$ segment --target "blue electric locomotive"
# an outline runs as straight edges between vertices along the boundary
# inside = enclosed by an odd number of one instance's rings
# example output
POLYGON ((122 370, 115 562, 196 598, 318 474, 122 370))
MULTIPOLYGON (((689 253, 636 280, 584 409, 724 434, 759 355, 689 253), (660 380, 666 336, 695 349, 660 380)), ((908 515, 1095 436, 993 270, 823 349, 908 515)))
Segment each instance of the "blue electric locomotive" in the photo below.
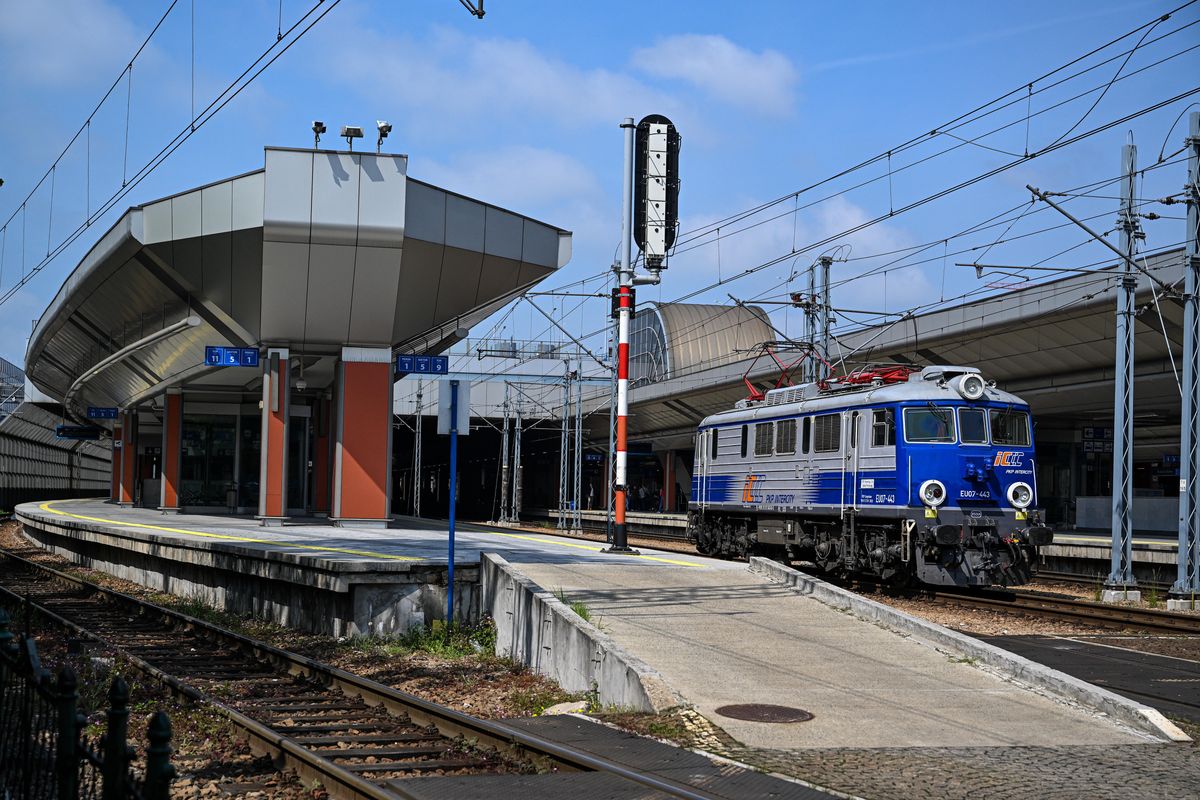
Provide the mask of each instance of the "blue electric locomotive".
POLYGON ((889 582, 966 586, 1015 585, 1030 580, 1038 547, 1052 542, 1052 532, 1042 524, 1037 495, 1031 421, 1027 403, 985 381, 976 368, 931 365, 919 371, 901 367, 867 370, 824 382, 777 389, 702 420, 697 435, 688 534, 701 553, 734 558, 756 552, 811 562, 829 573, 871 574, 889 582))

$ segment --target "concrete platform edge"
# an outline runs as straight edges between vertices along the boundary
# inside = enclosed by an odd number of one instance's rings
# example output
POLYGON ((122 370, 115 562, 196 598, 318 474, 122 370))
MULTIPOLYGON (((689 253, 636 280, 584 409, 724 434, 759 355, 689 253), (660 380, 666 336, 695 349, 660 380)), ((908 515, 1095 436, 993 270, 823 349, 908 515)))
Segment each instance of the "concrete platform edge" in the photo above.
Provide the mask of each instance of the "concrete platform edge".
POLYGON ((767 558, 751 557, 749 570, 831 607, 846 611, 955 656, 974 659, 1004 676, 1095 712, 1104 714, 1139 731, 1165 741, 1188 742, 1192 739, 1156 710, 1023 657, 833 585, 767 558))
POLYGON ((596 692, 599 704, 655 713, 687 703, 655 669, 625 651, 609 636, 579 616, 551 593, 522 574, 501 556, 485 552, 480 561, 481 609, 494 620, 497 630, 496 653, 510 658, 553 679, 568 692, 596 692))

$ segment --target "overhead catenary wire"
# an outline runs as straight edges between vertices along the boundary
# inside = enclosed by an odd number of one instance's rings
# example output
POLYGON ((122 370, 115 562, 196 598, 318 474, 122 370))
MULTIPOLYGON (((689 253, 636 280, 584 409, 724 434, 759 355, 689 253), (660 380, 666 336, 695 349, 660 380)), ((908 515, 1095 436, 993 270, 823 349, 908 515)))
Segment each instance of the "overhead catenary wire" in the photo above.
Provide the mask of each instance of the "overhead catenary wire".
MULTIPOLYGON (((152 173, 185 142, 223 109, 260 75, 302 38, 329 13, 340 4, 342 0, 319 0, 285 31, 283 40, 273 41, 192 120, 137 171, 123 178, 122 187, 115 191, 73 231, 28 271, 22 269, 22 279, 0 295, 0 306, 8 301, 35 276, 76 240, 98 219, 110 210, 152 173)), ((45 177, 30 192, 29 198, 33 196, 44 181, 45 177)), ((78 136, 78 132, 60 156, 65 155, 78 136)), ((80 131, 88 128, 85 122, 80 131)))

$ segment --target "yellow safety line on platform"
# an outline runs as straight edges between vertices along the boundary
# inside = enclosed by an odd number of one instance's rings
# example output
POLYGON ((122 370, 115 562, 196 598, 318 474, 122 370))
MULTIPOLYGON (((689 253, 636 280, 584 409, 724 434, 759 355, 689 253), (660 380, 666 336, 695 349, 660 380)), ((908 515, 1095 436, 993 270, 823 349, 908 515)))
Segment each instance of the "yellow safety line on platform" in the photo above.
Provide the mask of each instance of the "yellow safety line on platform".
MULTIPOLYGON (((53 508, 54 504, 70 502, 86 502, 86 499, 51 501, 39 505, 40 509, 47 512, 77 519, 121 526, 240 542, 286 547, 317 552, 329 552, 400 561, 425 561, 423 558, 352 549, 246 537, 116 520, 76 514, 53 508)), ((479 531, 498 536, 597 552, 603 552, 603 547, 489 530, 479 531)), ((703 564, 657 556, 639 554, 628 557, 680 566, 704 568, 703 564)))
MULTIPOLYGON (((1111 544, 1111 537, 1100 534, 1089 536, 1080 535, 1070 536, 1055 534, 1054 541, 1054 545, 1063 542, 1073 542, 1091 544, 1111 544)), ((1178 542, 1170 539, 1139 539, 1135 538, 1131 540, 1132 544, 1141 545, 1176 545, 1178 542)))
POLYGON ((337 547, 305 544, 278 540, 271 540, 161 526, 102 518, 71 513, 50 507, 55 503, 74 501, 50 501, 40 505, 39 508, 48 512, 77 519, 115 525, 122 527, 129 527, 247 543, 251 543, 319 552, 328 552, 399 561, 420 561, 425 560, 420 558, 337 547))
MULTIPOLYGON (((516 534, 490 530, 484 531, 491 535, 535 542, 543 544, 552 544, 560 546, 598 552, 604 552, 605 548, 597 546, 571 542, 565 542, 554 539, 546 539, 531 535, 516 534)), ((629 557, 675 565, 702 568, 706 566, 698 563, 638 553, 639 554, 622 554, 629 557)))

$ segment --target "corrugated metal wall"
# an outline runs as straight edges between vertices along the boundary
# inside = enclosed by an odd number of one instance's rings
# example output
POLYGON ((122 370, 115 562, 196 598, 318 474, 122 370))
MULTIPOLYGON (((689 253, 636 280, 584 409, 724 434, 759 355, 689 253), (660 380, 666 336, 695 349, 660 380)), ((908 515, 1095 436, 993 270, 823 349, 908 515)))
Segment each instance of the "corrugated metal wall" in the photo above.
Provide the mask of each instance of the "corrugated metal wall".
POLYGON ((63 422, 61 416, 49 408, 33 403, 22 403, 13 413, 0 421, 0 510, 10 511, 19 503, 72 497, 105 496, 110 491, 111 471, 110 450, 106 443, 62 440, 55 437, 55 427, 63 422))

